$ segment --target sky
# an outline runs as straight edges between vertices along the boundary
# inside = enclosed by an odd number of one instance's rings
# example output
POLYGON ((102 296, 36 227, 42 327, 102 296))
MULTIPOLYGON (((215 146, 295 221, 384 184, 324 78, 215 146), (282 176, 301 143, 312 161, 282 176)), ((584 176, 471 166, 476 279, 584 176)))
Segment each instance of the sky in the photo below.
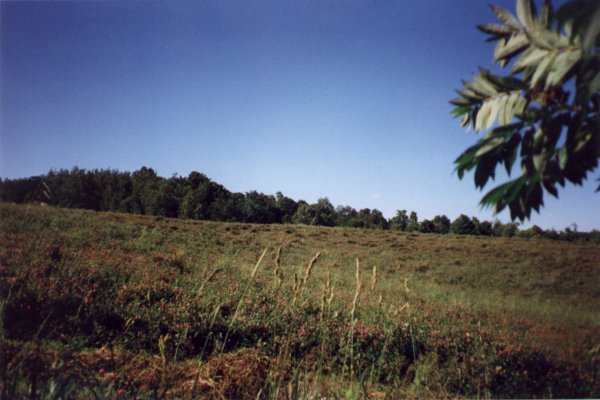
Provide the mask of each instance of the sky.
MULTIPOLYGON (((456 157, 479 138, 461 127, 449 112, 461 79, 470 79, 480 66, 491 68, 493 47, 474 26, 496 20, 486 1, 477 0, 319 1, 314 0, 206 1, 86 1, 0 2, 0 177, 9 179, 45 174, 51 169, 107 168, 133 172, 146 165, 165 177, 199 171, 234 192, 284 193, 288 197, 314 202, 325 196, 335 205, 377 209, 390 219, 399 208, 417 212, 420 220, 444 213, 452 220, 462 213, 488 220, 509 221, 507 210, 497 215, 478 205, 484 193, 474 188, 472 173, 459 180, 453 170, 456 157)), ((560 230, 573 224, 580 230, 600 229, 600 193, 595 193, 599 172, 595 170, 583 186, 566 185, 557 199, 545 194, 545 207, 522 226, 536 225, 560 230)), ((493 2, 514 11, 514 0, 497 0, 493 2)))

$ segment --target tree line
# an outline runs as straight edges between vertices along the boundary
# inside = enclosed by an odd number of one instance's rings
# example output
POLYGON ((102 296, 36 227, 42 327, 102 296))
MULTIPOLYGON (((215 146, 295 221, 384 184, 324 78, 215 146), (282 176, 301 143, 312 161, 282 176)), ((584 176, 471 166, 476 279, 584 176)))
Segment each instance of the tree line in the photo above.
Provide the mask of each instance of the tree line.
POLYGON ((452 221, 446 215, 439 215, 430 220, 419 220, 415 211, 398 210, 394 217, 387 220, 379 210, 366 208, 357 210, 349 206, 333 206, 325 196, 312 205, 303 200, 296 201, 278 192, 273 196, 254 191, 243 193, 232 192, 201 173, 193 171, 186 177, 175 175, 169 178, 160 177, 152 168, 143 167, 133 173, 101 169, 87 170, 75 167, 70 170, 51 170, 45 175, 12 180, 0 178, 0 197, 1 201, 18 203, 41 202, 60 207, 120 212, 188 219, 267 224, 298 224, 376 229, 386 229, 409 232, 510 237, 514 236, 547 238, 558 240, 600 242, 600 231, 578 232, 576 227, 569 227, 562 231, 544 230, 536 226, 520 231, 518 223, 509 223, 482 221, 475 217, 461 215, 452 221))

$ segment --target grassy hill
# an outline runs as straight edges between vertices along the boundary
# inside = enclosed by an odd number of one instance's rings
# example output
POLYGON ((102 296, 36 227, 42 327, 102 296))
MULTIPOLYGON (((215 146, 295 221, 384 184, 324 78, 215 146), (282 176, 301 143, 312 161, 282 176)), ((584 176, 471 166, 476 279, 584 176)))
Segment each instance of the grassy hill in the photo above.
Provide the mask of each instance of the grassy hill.
POLYGON ((455 397, 600 397, 600 245, 517 238, 492 238, 288 225, 261 225, 194 221, 0 203, 1 386, 2 398, 27 396, 47 398, 82 397, 281 398, 340 397, 346 398, 455 397))

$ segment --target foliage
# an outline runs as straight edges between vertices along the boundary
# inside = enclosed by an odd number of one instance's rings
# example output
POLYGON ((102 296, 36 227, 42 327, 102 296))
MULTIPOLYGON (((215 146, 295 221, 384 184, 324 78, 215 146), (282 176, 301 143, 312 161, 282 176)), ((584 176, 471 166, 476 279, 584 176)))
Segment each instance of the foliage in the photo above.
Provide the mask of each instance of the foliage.
POLYGON ((335 226, 335 211, 334 207, 327 198, 319 198, 316 204, 310 206, 312 213, 312 218, 310 222, 311 225, 331 226, 335 226))
POLYGON ((418 227, 419 232, 424 233, 434 233, 435 229, 433 222, 427 219, 423 219, 419 224, 419 229, 418 227))
POLYGON ((408 220, 408 224, 406 230, 409 232, 418 231, 419 228, 419 224, 418 217, 416 212, 412 211, 409 216, 408 220))
POLYGON ((434 228, 434 232, 440 234, 445 234, 449 233, 450 229, 450 221, 447 216, 443 215, 439 215, 435 217, 432 221, 434 228))
POLYGON ((492 236, 493 234, 493 228, 492 224, 488 221, 479 221, 476 217, 472 217, 472 221, 475 227, 475 231, 474 234, 482 236, 492 236))
MULTIPOLYGON (((62 207, 91 209, 98 211, 117 211, 138 214, 187 219, 268 224, 295 223, 309 225, 332 226, 445 234, 450 232, 450 221, 446 215, 439 215, 430 220, 419 221, 415 211, 398 210, 394 217, 387 220, 379 210, 366 208, 357 210, 349 206, 339 206, 335 208, 327 198, 322 198, 312 205, 302 200, 296 201, 278 192, 273 196, 254 191, 243 193, 234 193, 199 172, 192 172, 186 177, 175 175, 169 178, 160 177, 152 168, 144 167, 132 173, 112 170, 85 170, 76 167, 70 170, 51 171, 46 175, 14 180, 0 180, 0 197, 2 201, 19 203, 36 202, 62 207)), ((518 225, 500 225, 494 229, 491 222, 472 219, 477 229, 470 234, 485 236, 513 236, 519 234, 518 225)), ((574 241, 599 241, 597 234, 581 232, 559 233, 552 231, 542 233, 543 238, 574 241)))
POLYGON ((476 233, 476 226, 468 216, 462 214, 452 222, 450 226, 450 232, 456 234, 471 235, 476 233))
POLYGON ((463 81, 464 89, 457 91, 460 97, 450 102, 457 107, 451 112, 462 119, 461 125, 472 127, 476 132, 487 131, 486 135, 460 155, 455 161, 457 174, 461 179, 466 171, 474 170, 475 187, 482 189, 496 174, 496 168, 503 163, 509 176, 516 162, 520 161, 520 175, 488 192, 481 200, 482 206, 492 206, 497 213, 508 206, 512 220, 529 218, 532 210, 539 212, 545 191, 558 198, 557 185, 564 186, 566 182, 582 184, 588 173, 596 168, 600 154, 600 2, 593 0, 569 0, 555 14, 549 1, 545 2, 538 14, 532 0, 517 0, 516 17, 498 5, 491 7, 502 24, 484 24, 477 27, 490 36, 489 40, 497 43, 494 52, 494 60, 504 67, 511 65, 509 76, 501 76, 483 68, 471 81, 463 81))
POLYGON ((408 218, 407 211, 405 210, 398 210, 396 214, 390 221, 390 228, 394 230, 404 231, 407 229, 408 225, 408 218))

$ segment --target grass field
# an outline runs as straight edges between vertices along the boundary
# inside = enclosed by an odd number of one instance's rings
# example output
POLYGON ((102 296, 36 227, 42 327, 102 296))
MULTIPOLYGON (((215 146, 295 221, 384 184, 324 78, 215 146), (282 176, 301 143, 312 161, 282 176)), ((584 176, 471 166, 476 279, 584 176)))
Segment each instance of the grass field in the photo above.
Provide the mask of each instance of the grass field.
POLYGON ((600 245, 517 238, 488 238, 288 225, 262 225, 203 222, 0 203, 1 398, 29 397, 34 398, 309 398, 488 397, 600 397, 600 245))

